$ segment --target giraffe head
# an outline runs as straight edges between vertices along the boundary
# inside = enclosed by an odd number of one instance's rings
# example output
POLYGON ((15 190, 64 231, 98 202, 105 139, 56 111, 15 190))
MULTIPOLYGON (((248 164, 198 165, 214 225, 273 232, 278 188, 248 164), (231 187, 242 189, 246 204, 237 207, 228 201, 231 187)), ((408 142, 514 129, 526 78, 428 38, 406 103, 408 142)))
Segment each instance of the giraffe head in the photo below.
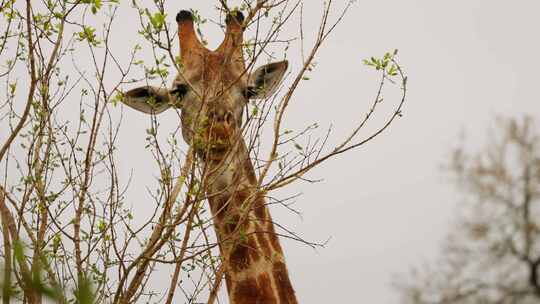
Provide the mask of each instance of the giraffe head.
POLYGON ((208 50, 199 40, 194 29, 194 17, 189 11, 180 11, 176 17, 180 47, 181 63, 178 74, 170 89, 146 86, 130 90, 125 94, 123 103, 139 111, 150 114, 158 114, 172 107, 181 110, 182 132, 185 141, 194 146, 199 153, 206 151, 218 156, 229 149, 234 139, 239 135, 242 122, 243 110, 249 99, 263 99, 269 97, 277 88, 287 70, 288 62, 284 61, 267 64, 256 69, 251 74, 246 68, 242 50, 244 26, 244 17, 239 11, 227 15, 225 39, 215 51, 208 50))

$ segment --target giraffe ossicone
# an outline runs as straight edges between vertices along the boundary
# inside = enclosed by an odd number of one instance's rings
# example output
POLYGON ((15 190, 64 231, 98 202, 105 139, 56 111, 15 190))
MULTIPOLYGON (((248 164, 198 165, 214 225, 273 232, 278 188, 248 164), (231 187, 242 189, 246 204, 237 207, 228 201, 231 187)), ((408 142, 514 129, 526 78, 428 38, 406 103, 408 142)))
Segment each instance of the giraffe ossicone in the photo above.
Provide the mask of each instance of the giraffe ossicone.
POLYGON ((209 50, 199 41, 194 28, 193 15, 188 11, 180 11, 176 17, 180 47, 181 64, 179 72, 170 89, 145 86, 130 90, 124 96, 123 103, 139 111, 149 114, 158 114, 172 107, 180 109, 183 139, 197 152, 208 181, 205 190, 211 209, 225 272, 225 278, 230 304, 290 304, 298 303, 290 281, 281 246, 263 195, 257 189, 257 177, 241 132, 243 110, 249 99, 264 99, 272 95, 280 84, 288 66, 287 60, 264 65, 250 73, 246 68, 243 53, 244 16, 238 11, 230 13, 226 18, 226 34, 220 46, 214 51, 209 50))

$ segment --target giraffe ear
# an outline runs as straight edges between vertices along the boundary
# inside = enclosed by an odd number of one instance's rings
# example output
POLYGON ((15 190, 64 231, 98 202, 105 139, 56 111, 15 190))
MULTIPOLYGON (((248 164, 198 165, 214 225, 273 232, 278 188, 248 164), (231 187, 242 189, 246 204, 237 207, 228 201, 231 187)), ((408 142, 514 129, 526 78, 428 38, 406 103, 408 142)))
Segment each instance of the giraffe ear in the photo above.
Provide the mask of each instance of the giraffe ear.
POLYGON ((281 82, 286 71, 288 67, 288 61, 283 61, 267 64, 262 66, 258 68, 249 76, 247 94, 246 92, 246 97, 252 99, 263 99, 267 98, 273 94, 276 90, 281 82))
POLYGON ((170 100, 170 96, 168 90, 161 88, 154 87, 150 86, 146 86, 142 87, 136 88, 126 92, 122 101, 124 104, 136 110, 149 114, 158 114, 162 112, 171 107, 170 100))

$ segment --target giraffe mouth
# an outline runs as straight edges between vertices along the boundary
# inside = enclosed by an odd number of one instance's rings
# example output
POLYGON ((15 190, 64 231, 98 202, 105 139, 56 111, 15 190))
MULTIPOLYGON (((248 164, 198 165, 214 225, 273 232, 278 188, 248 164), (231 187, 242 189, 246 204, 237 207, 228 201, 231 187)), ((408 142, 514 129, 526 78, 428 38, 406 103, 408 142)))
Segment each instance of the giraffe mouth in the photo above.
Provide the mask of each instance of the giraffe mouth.
POLYGON ((229 149, 229 145, 227 144, 219 144, 221 145, 217 145, 210 147, 208 151, 211 153, 215 154, 219 154, 227 152, 229 149))
POLYGON ((221 158, 229 152, 231 147, 230 143, 219 140, 215 140, 213 141, 208 141, 202 146, 196 147, 197 153, 205 160, 209 159, 213 160, 221 158))
POLYGON ((229 126, 219 123, 209 125, 200 136, 196 137, 195 144, 195 148, 198 154, 205 159, 220 159, 232 149, 234 138, 235 130, 229 126))

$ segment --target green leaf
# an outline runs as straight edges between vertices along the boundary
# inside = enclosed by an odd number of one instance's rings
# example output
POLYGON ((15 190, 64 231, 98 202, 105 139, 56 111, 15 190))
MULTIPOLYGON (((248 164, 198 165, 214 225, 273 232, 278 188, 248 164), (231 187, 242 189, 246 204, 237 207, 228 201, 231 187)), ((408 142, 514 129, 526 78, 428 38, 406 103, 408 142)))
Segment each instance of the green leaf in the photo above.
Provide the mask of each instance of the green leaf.
POLYGON ((53 241, 52 247, 53 253, 55 253, 56 254, 61 244, 61 237, 59 233, 58 233, 54 236, 53 241))
POLYGON ((102 232, 106 229, 106 225, 105 221, 101 220, 99 220, 98 225, 98 229, 101 233, 102 232))
POLYGON ((100 42, 100 41, 96 39, 95 29, 89 26, 83 26, 83 30, 82 31, 77 33, 78 35, 78 40, 81 41, 87 40, 88 42, 94 46, 97 46, 100 42))
POLYGON ((17 83, 10 83, 9 85, 10 91, 10 95, 14 95, 15 91, 16 91, 17 83))
POLYGON ((393 64, 388 71, 388 74, 392 76, 396 76, 397 74, 397 69, 396 65, 393 64))
POLYGON ((153 27, 156 31, 160 31, 162 28, 165 22, 166 16, 160 12, 157 12, 152 15, 150 15, 147 11, 149 18, 149 19, 153 27))
POLYGON ((118 102, 121 102, 124 98, 124 94, 122 92, 118 92, 111 100, 112 105, 115 107, 117 106, 118 102))

